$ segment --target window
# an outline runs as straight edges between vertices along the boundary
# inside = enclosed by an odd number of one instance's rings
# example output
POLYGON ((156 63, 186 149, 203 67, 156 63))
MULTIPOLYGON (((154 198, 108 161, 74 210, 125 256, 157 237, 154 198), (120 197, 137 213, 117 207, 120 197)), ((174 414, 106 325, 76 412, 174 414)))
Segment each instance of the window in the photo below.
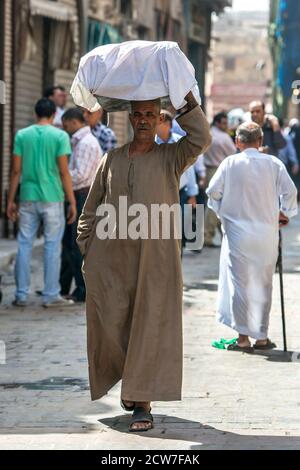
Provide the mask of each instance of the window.
POLYGON ((133 17, 132 16, 132 4, 131 0, 120 0, 120 13, 125 16, 129 18, 133 17))

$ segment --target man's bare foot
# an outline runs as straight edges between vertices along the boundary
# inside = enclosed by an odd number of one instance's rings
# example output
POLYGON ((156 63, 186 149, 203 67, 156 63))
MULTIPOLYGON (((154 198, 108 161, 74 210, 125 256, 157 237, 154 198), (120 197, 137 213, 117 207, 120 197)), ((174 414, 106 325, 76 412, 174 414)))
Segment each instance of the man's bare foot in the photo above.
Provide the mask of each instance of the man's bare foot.
MULTIPOLYGON (((146 431, 152 428, 154 424, 150 421, 140 421, 131 424, 130 429, 132 431, 146 431)), ((135 409, 138 408, 143 408, 146 412, 150 413, 151 409, 151 403, 149 402, 136 402, 135 405, 135 409)))
POLYGON ((256 340, 255 345, 260 346, 265 346, 267 344, 268 340, 267 337, 266 339, 260 340, 256 340))
POLYGON ((248 336, 246 335, 241 335, 240 333, 238 340, 237 344, 239 344, 237 345, 244 348, 247 347, 251 347, 251 344, 248 336))

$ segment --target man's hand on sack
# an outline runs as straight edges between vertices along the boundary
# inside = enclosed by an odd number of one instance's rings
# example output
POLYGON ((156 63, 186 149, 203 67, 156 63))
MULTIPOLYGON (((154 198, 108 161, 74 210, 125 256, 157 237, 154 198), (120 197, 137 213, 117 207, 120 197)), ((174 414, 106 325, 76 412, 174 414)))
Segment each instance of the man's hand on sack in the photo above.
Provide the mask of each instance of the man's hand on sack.
POLYGON ((190 111, 196 107, 197 105, 198 107, 198 103, 193 94, 191 90, 185 97, 186 102, 187 101, 186 105, 182 108, 177 111, 181 114, 182 114, 190 111))
POLYGON ((289 223, 289 218, 287 217, 280 211, 279 216, 279 228, 281 228, 285 226, 289 223))

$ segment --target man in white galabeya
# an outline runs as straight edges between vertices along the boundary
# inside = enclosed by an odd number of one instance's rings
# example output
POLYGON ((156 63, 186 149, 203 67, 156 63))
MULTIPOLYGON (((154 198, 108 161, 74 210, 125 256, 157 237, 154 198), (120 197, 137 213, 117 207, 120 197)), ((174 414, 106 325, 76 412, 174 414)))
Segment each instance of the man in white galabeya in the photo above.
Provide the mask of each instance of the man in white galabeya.
POLYGON ((277 158, 268 154, 260 153, 258 149, 262 146, 263 132, 258 124, 252 122, 242 124, 237 130, 236 144, 241 153, 230 156, 223 161, 211 181, 207 190, 209 205, 217 214, 221 220, 224 234, 221 252, 217 315, 220 322, 236 330, 239 335, 238 341, 228 349, 253 352, 249 338, 255 338, 254 349, 271 349, 277 346, 268 337, 268 331, 272 297, 272 280, 278 255, 279 227, 288 222, 290 218, 297 214, 297 191, 283 163, 277 158))

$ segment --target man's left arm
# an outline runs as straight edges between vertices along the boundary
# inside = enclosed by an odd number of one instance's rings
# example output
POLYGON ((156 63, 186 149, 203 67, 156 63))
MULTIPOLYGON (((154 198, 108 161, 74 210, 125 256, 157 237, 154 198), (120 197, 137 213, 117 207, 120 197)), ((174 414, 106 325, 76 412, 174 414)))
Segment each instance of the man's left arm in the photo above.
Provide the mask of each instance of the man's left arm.
POLYGON ((278 119, 274 116, 272 115, 268 115, 268 119, 270 122, 272 127, 273 133, 273 146, 276 150, 280 150, 286 146, 286 141, 281 131, 278 119))
POLYGON ((297 190, 295 185, 289 175, 283 163, 280 166, 278 181, 278 193, 280 200, 280 210, 288 219, 294 216, 298 213, 297 196, 297 190))
POLYGON ((17 206, 15 202, 15 198, 20 180, 21 176, 22 163, 22 159, 20 155, 13 155, 12 164, 12 170, 11 174, 9 190, 8 194, 7 211, 7 216, 11 221, 16 221, 18 212, 17 206))
POLYGON ((225 181, 225 171, 227 162, 225 158, 220 165, 212 178, 206 191, 208 198, 208 207, 214 211, 218 216, 220 209, 221 205, 221 201, 223 197, 225 181))
POLYGON ((178 141, 172 148, 172 154, 171 158, 174 158, 174 152, 175 154, 175 171, 178 177, 182 174, 184 170, 196 161, 199 154, 203 153, 207 149, 211 142, 210 126, 205 116, 198 103, 191 92, 184 98, 187 102, 186 106, 181 110, 181 114, 177 119, 179 125, 185 130, 187 135, 178 141))
POLYGON ((274 131, 273 134, 273 145, 275 149, 279 150, 285 147, 286 146, 286 142, 280 130, 278 131, 274 131))

